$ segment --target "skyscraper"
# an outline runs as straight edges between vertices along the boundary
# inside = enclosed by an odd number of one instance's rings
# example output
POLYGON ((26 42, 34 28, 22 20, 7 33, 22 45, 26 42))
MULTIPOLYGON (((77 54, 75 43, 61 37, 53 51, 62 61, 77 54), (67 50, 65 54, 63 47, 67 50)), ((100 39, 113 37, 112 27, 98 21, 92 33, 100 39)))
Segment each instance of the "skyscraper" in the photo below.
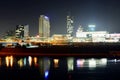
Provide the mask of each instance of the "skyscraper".
POLYGON ((29 25, 24 25, 24 36, 25 38, 29 37, 29 25))
POLYGON ((16 38, 25 38, 29 36, 29 25, 17 25, 16 28, 15 34, 16 38))
POLYGON ((39 36, 42 37, 46 38, 50 37, 50 25, 49 18, 48 17, 44 15, 40 15, 39 22, 39 36))
POLYGON ((73 18, 72 20, 71 16, 67 16, 67 34, 72 37, 73 35, 73 18))

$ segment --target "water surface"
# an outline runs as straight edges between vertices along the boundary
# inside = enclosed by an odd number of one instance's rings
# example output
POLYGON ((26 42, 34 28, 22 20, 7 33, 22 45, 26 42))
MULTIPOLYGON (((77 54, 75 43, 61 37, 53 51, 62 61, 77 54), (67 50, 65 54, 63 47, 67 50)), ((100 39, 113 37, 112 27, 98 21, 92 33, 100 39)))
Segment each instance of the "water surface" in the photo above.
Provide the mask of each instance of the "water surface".
POLYGON ((119 80, 120 78, 119 76, 120 72, 120 60, 118 57, 117 59, 113 58, 89 58, 71 57, 50 57, 32 56, 23 56, 17 57, 19 56, 14 56, 10 55, 12 56, 4 56, 0 57, 0 76, 1 80, 37 80, 119 80))

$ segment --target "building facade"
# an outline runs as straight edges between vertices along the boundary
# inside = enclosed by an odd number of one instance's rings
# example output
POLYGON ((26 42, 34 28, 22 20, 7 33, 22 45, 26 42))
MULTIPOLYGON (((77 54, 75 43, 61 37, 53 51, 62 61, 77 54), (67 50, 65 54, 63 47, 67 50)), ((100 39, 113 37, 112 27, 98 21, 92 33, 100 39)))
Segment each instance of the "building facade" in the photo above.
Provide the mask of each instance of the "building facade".
POLYGON ((83 31, 83 28, 80 26, 77 31, 76 34, 76 41, 81 42, 105 42, 106 40, 106 35, 110 34, 106 31, 94 31, 93 27, 94 28, 96 27, 94 25, 90 25, 89 28, 90 28, 89 31, 83 31))
POLYGON ((74 29, 73 24, 73 18, 72 20, 71 16, 67 16, 67 34, 71 36, 73 36, 73 27, 74 29))
POLYGON ((25 38, 29 36, 29 25, 18 25, 16 26, 15 37, 18 38, 25 38))
POLYGON ((44 15, 40 15, 39 20, 39 36, 42 37, 46 38, 50 37, 50 22, 48 17, 44 15))
POLYGON ((25 38, 29 37, 29 25, 24 25, 24 36, 25 38))

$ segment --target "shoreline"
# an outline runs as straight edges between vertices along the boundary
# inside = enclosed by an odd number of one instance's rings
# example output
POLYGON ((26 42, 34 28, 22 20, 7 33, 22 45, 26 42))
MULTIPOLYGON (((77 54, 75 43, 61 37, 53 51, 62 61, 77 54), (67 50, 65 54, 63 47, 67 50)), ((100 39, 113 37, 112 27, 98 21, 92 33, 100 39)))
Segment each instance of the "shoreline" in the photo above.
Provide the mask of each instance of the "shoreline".
POLYGON ((21 47, 11 48, 7 48, 1 47, 0 50, 0 56, 12 55, 15 56, 30 56, 28 55, 35 56, 54 56, 58 57, 56 56, 60 57, 58 56, 63 57, 69 56, 84 57, 120 57, 120 44, 102 44, 104 43, 100 44, 101 43, 97 44, 90 43, 88 44, 77 44, 73 46, 74 45, 70 45, 58 46, 60 45, 52 46, 42 46, 38 48, 29 48, 21 47))

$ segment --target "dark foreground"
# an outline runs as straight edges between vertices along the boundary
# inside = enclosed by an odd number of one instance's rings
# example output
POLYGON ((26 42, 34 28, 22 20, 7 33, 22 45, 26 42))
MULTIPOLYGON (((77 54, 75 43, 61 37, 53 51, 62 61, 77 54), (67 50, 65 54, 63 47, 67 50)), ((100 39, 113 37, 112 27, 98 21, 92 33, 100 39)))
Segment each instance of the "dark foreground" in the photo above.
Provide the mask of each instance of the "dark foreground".
POLYGON ((73 56, 88 57, 120 57, 120 43, 76 43, 75 45, 75 43, 72 45, 53 45, 45 46, 41 46, 38 48, 26 48, 24 45, 24 47, 8 48, 1 48, 0 50, 0 54, 1 56, 8 55, 21 56, 25 56, 29 55, 34 56, 73 56))

